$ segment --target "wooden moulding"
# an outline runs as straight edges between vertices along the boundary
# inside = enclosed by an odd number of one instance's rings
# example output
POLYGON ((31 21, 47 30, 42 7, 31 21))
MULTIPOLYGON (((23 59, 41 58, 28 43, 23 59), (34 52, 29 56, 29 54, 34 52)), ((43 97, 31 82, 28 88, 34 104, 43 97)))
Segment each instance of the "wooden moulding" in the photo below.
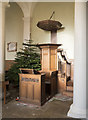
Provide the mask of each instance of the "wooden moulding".
POLYGON ((50 47, 56 47, 56 48, 62 45, 63 44, 59 44, 47 43, 49 44, 46 43, 44 44, 37 44, 37 46, 41 48, 50 47))
POLYGON ((34 70, 32 69, 24 68, 20 68, 21 73, 26 74, 33 74, 34 72, 34 70))

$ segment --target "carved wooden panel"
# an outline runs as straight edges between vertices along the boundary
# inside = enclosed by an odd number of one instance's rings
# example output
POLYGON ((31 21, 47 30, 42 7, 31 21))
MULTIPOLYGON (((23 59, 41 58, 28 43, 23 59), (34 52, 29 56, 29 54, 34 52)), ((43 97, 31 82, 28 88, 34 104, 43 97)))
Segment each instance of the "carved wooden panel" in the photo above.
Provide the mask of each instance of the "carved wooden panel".
POLYGON ((45 74, 40 75, 39 73, 39 75, 37 74, 38 75, 32 74, 19 74, 20 78, 20 98, 25 100, 28 101, 38 104, 40 104, 40 105, 45 102, 45 89, 42 90, 42 88, 45 88, 45 74))
POLYGON ((49 49, 48 48, 44 48, 42 51, 42 70, 49 70, 49 61, 50 63, 49 58, 49 49))
POLYGON ((27 98, 31 99, 32 101, 34 98, 33 92, 35 91, 33 91, 34 87, 34 86, 29 83, 27 87, 27 98))
POLYGON ((55 70, 53 71, 57 70, 57 46, 43 46, 42 48, 41 46, 42 58, 42 69, 43 71, 48 70, 52 70, 50 71, 55 70))
POLYGON ((49 54, 43 56, 43 64, 42 69, 45 70, 49 70, 49 62, 48 55, 49 54))
POLYGON ((20 95, 21 97, 25 97, 26 99, 27 95, 27 84, 23 82, 21 82, 20 85, 20 95))
POLYGON ((56 49, 51 49, 51 51, 50 62, 51 64, 50 63, 51 69, 49 70, 57 70, 57 53, 56 49))
POLYGON ((40 97, 41 99, 41 95, 40 86, 38 84, 35 84, 34 87, 34 100, 41 102, 40 97))
POLYGON ((51 70, 55 70, 56 66, 55 68, 56 64, 55 59, 55 55, 51 55, 51 70))

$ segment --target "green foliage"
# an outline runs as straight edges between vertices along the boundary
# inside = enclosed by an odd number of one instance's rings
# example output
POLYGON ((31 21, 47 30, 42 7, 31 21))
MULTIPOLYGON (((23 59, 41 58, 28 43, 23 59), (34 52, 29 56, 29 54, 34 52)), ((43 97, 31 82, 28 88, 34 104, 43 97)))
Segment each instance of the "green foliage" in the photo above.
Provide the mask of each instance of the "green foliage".
POLYGON ((40 54, 38 52, 38 47, 36 47, 37 45, 36 44, 32 44, 32 40, 27 40, 27 43, 23 43, 23 49, 20 50, 22 51, 17 52, 15 60, 15 62, 6 74, 6 80, 8 80, 12 83, 18 83, 19 79, 19 75, 20 71, 19 68, 26 68, 33 69, 37 71, 39 71, 41 69, 40 58, 40 54))

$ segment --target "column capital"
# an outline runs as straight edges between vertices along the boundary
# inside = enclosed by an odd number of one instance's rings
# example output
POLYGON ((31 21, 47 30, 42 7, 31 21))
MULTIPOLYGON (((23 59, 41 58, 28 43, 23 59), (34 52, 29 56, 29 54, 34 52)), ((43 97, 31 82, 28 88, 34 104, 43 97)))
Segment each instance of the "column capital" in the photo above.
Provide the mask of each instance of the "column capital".
POLYGON ((0 2, 0 7, 3 7, 1 8, 6 9, 7 7, 11 7, 10 6, 9 2, 0 2))

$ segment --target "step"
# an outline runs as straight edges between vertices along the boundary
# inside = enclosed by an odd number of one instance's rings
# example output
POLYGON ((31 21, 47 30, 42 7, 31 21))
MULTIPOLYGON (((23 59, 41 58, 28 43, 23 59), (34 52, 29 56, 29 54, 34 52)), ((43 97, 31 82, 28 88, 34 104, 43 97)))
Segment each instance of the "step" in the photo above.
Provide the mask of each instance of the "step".
POLYGON ((64 90, 63 95, 65 95, 69 97, 73 97, 73 92, 69 91, 65 91, 64 90))
POLYGON ((73 86, 73 82, 74 81, 70 80, 67 82, 67 86, 73 86))
POLYGON ((67 86, 67 91, 72 91, 73 93, 73 87, 71 86, 67 86))

